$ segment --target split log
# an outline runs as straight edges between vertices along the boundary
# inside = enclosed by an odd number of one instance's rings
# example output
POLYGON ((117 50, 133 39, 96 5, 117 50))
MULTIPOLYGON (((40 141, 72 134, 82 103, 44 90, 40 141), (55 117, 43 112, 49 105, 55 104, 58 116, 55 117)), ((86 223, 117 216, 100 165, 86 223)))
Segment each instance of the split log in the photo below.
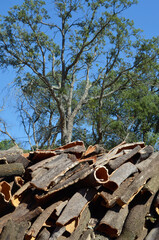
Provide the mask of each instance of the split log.
POLYGON ((29 223, 27 221, 19 222, 21 223, 16 223, 12 220, 9 220, 6 226, 4 227, 0 236, 0 240, 10 240, 8 239, 15 240, 22 240, 24 239, 24 235, 26 231, 29 227, 29 223))
POLYGON ((132 151, 124 155, 113 160, 111 160, 108 162, 108 166, 113 170, 117 169, 119 167, 124 163, 128 161, 133 159, 137 159, 139 158, 139 154, 138 153, 141 148, 141 147, 137 145, 132 151))
POLYGON ((138 170, 135 165, 130 162, 128 162, 122 165, 109 176, 109 180, 107 182, 102 185, 106 188, 107 188, 112 191, 115 191, 125 179, 136 172, 138 172, 138 170))
POLYGON ((118 207, 120 206, 116 206, 110 210, 108 210, 103 218, 100 222, 97 228, 97 230, 106 234, 111 237, 118 237, 122 231, 123 225, 128 214, 128 206, 124 208, 125 209, 118 207))
POLYGON ((57 201, 59 202, 54 203, 45 209, 34 222, 29 230, 26 234, 27 235, 25 235, 27 239, 36 238, 36 237, 46 221, 54 211, 56 208, 61 202, 62 201, 57 201))
POLYGON ((91 189, 84 188, 75 193, 71 199, 69 201, 64 210, 60 216, 57 220, 56 224, 62 226, 66 225, 69 222, 74 219, 77 219, 79 216, 81 212, 93 198, 97 192, 95 189, 91 189))
POLYGON ((119 187, 119 188, 112 193, 107 192, 103 191, 100 194, 100 195, 104 200, 104 205, 108 208, 109 208, 113 207, 116 203, 117 199, 122 196, 133 181, 138 174, 139 173, 135 173, 134 175, 126 179, 119 187))
POLYGON ((5 158, 8 163, 11 163, 16 162, 17 158, 22 154, 23 154, 23 150, 16 146, 13 147, 7 150, 1 150, 0 153, 0 158, 5 158))
POLYGON ((10 164, 6 164, 0 165, 0 177, 4 177, 15 176, 19 176, 17 175, 22 176, 20 175, 24 174, 25 170, 23 166, 23 164, 19 163, 12 163, 10 164))
POLYGON ((153 200, 154 198, 154 193, 146 202, 145 204, 142 204, 134 206, 131 210, 128 216, 124 225, 123 231, 122 232, 119 238, 116 239, 119 240, 125 240, 129 239, 130 240, 134 240, 140 237, 144 228, 145 224, 145 219, 146 215, 149 211, 153 200))
POLYGON ((125 192, 117 201, 117 203, 121 206, 122 206, 129 203, 143 187, 147 180, 158 173, 159 171, 159 154, 149 165, 149 167, 140 173, 136 178, 125 192))
POLYGON ((40 233, 37 238, 37 240, 49 240, 50 234, 50 233, 45 227, 40 233))
POLYGON ((71 168, 72 168, 79 163, 77 162, 72 162, 67 156, 67 154, 62 154, 56 157, 53 157, 52 161, 49 162, 45 164, 37 174, 31 181, 31 185, 35 187, 36 188, 41 189, 47 191, 49 187, 54 185, 56 182, 57 184, 56 179, 58 179, 58 177, 62 176, 71 168))

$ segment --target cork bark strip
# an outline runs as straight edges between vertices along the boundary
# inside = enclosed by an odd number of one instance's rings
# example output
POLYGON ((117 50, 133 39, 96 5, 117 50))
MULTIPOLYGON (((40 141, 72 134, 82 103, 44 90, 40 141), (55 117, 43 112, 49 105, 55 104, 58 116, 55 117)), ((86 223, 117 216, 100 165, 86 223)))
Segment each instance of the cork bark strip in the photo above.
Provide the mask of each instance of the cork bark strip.
POLYGON ((102 185, 106 188, 107 188, 112 191, 115 191, 125 179, 127 179, 130 175, 136 173, 134 172, 138 172, 138 170, 135 165, 130 162, 128 162, 126 163, 121 166, 116 170, 109 176, 109 180, 107 181, 108 182, 102 185))
POLYGON ((116 206, 110 210, 108 210, 103 218, 100 222, 97 228, 97 230, 106 234, 110 236, 111 237, 118 237, 122 231, 123 225, 128 214, 128 206, 123 209, 118 206, 116 206))
POLYGON ((51 185, 53 186, 56 181, 55 181, 59 176, 63 176, 68 170, 78 164, 78 162, 72 162, 67 156, 67 154, 61 154, 55 158, 53 157, 52 161, 49 162, 41 166, 41 172, 40 170, 31 181, 31 185, 39 189, 41 189, 47 191, 49 186, 51 185))
POLYGON ((95 195, 97 190, 89 188, 91 189, 83 188, 85 189, 80 189, 79 191, 75 193, 69 201, 64 210, 58 219, 56 223, 57 223, 57 225, 63 226, 65 225, 72 220, 78 218, 81 212, 87 205, 92 199, 95 195))
POLYGON ((133 159, 131 158, 133 157, 139 152, 141 148, 140 146, 136 146, 132 151, 124 155, 113 160, 110 160, 108 164, 109 167, 113 170, 115 170, 116 169, 129 160, 133 159))
POLYGON ((44 210, 35 221, 32 225, 28 232, 26 234, 26 239, 31 239, 31 237, 37 238, 36 237, 46 221, 56 208, 61 202, 62 201, 57 201, 59 202, 54 203, 44 210))
POLYGON ((117 201, 117 202, 120 206, 124 206, 124 205, 129 203, 143 187, 147 180, 151 178, 152 176, 156 175, 159 171, 159 155, 149 164, 148 168, 141 172, 135 179, 129 187, 125 192, 117 201))

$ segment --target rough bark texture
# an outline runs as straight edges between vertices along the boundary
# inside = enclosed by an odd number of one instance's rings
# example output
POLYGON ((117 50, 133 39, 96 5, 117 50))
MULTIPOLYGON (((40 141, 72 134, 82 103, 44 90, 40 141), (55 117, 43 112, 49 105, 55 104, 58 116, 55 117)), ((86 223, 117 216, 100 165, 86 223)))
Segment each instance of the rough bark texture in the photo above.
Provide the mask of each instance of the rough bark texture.
POLYGON ((145 217, 148 212, 149 212, 151 204, 154 198, 154 195, 152 195, 146 202, 146 204, 142 205, 137 205, 132 208, 125 223, 122 234, 120 236, 118 239, 119 240, 125 240, 129 239, 130 240, 134 240, 140 237, 141 234, 142 236, 142 232, 144 228, 145 222, 145 217))
POLYGON ((159 199, 159 153, 154 153, 152 146, 145 146, 144 142, 126 144, 128 143, 123 142, 108 152, 104 151, 99 145, 91 146, 86 150, 83 141, 76 141, 55 149, 35 151, 24 157, 22 153, 11 163, 8 164, 4 155, 0 165, 3 169, 14 164, 21 164, 23 171, 22 176, 14 175, 14 168, 11 169, 9 176, 6 172, 0 180, 0 240, 22 239, 29 240, 75 240, 110 240, 114 239, 127 240, 155 240, 158 233, 159 199))
POLYGON ((15 146, 7 150, 1 150, 0 153, 0 158, 5 158, 8 163, 12 163, 17 161, 18 157, 23 153, 23 150, 15 146))
POLYGON ((129 160, 136 159, 134 160, 139 159, 140 155, 136 154, 140 151, 141 147, 140 146, 136 146, 132 151, 122 156, 117 158, 114 160, 110 160, 108 164, 109 167, 114 170, 121 166, 122 164, 129 160))
POLYGON ((0 240, 23 240, 24 238, 25 233, 26 231, 29 227, 29 226, 28 222, 24 221, 20 223, 15 223, 14 221, 10 220, 6 223, 8 224, 4 227, 2 232, 0 236, 0 240))
POLYGON ((116 206, 111 210, 108 210, 106 213, 104 217, 100 222, 99 227, 98 225, 97 230, 103 232, 107 234, 111 237, 118 237, 120 234, 122 230, 123 225, 128 214, 128 206, 123 209, 116 206))
POLYGON ((108 183, 104 183, 104 187, 110 189, 108 190, 114 191, 119 187, 121 183, 131 175, 138 171, 138 170, 135 165, 129 162, 127 163, 126 163, 121 166, 111 174, 108 181, 106 182, 108 183))
POLYGON ((9 164, 6 164, 0 165, 0 177, 5 177, 14 176, 18 176, 19 174, 19 176, 23 175, 25 171, 22 163, 13 163, 9 164))

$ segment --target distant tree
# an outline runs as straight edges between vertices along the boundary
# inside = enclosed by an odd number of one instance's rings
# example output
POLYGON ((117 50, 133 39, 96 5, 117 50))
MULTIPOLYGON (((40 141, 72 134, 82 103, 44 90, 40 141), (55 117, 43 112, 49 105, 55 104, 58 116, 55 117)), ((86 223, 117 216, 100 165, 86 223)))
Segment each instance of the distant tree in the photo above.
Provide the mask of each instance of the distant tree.
POLYGON ((0 142, 0 150, 7 150, 12 147, 15 146, 13 142, 10 140, 6 140, 6 139, 0 142))
MULTIPOLYGON (((81 134, 86 133, 82 128, 82 123, 84 124, 82 117, 85 108, 87 112, 88 104, 98 111, 96 115, 96 119, 93 123, 94 134, 97 134, 98 142, 103 141, 103 134, 104 130, 102 127, 104 121, 103 108, 108 116, 107 109, 104 103, 108 97, 121 91, 131 85, 133 73, 138 66, 143 67, 156 57, 156 53, 154 47, 149 53, 149 57, 146 53, 147 49, 143 49, 144 44, 150 46, 152 42, 146 42, 139 39, 139 31, 133 28, 133 22, 123 17, 122 13, 138 1, 134 0, 98 0, 94 1, 90 0, 85 1, 69 0, 47 1, 46 6, 44 1, 36 0, 25 0, 21 6, 16 5, 8 12, 8 16, 2 17, 0 28, 0 63, 1 67, 13 66, 17 71, 18 76, 15 81, 22 93, 23 99, 19 106, 23 124, 26 129, 28 136, 33 136, 37 147, 42 146, 47 142, 48 145, 52 144, 57 136, 57 132, 61 134, 61 144, 70 142, 78 127, 81 126, 81 134), (26 109, 30 106, 30 112, 26 109), (32 126, 32 132, 29 130, 32 126)), ((158 39, 153 39, 154 45, 158 39)), ((89 123, 86 117, 84 117, 86 119, 85 124, 89 123)), ((109 119, 107 124, 110 124, 109 119)))

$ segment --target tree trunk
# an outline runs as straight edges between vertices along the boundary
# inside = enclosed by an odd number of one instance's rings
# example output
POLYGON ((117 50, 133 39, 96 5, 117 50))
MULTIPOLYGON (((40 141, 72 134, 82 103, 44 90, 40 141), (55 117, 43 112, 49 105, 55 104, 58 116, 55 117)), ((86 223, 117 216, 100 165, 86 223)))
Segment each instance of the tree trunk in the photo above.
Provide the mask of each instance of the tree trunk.
POLYGON ((74 119, 70 117, 71 118, 67 117, 62 121, 61 122, 61 144, 64 145, 70 143, 72 139, 73 123, 73 121, 74 119))

